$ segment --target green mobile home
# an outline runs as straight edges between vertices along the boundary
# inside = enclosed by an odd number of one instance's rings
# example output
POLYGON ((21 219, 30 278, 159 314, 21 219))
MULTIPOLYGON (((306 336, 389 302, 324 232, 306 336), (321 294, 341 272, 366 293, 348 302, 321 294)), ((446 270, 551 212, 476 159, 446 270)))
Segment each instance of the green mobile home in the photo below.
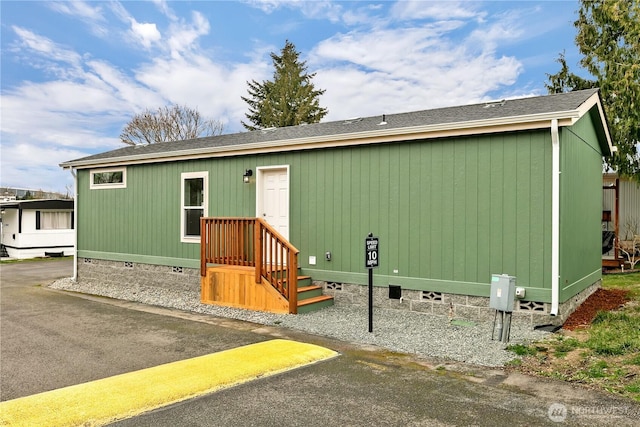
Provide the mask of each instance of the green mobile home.
POLYGON ((199 288, 201 267, 201 217, 238 218, 262 218, 299 251, 297 262, 301 273, 308 276, 339 304, 366 304, 367 271, 364 264, 364 239, 370 232, 380 239, 379 266, 375 272, 375 305, 475 318, 489 314, 489 292, 493 274, 511 274, 526 294, 516 302, 514 315, 538 320, 549 315, 562 320, 599 285, 601 271, 602 157, 613 151, 598 89, 568 93, 312 124, 200 138, 192 140, 127 147, 63 163, 76 177, 77 253, 75 274, 78 281, 142 281, 150 286, 199 288))

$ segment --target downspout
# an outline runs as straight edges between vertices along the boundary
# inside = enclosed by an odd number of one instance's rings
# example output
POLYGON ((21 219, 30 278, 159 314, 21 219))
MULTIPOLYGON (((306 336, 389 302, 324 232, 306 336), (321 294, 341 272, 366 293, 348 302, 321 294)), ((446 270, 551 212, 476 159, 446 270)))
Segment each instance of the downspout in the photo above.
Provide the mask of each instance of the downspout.
POLYGON ((550 314, 555 317, 558 313, 559 299, 559 250, 560 228, 560 147, 558 123, 558 119, 552 119, 551 124, 552 158, 552 207, 551 230, 551 242, 552 246, 551 251, 551 309, 550 314))
POLYGON ((77 256, 78 248, 78 241, 77 234, 78 224, 77 217, 78 202, 77 204, 78 196, 78 188, 77 175, 74 169, 70 167, 69 169, 74 179, 74 207, 73 211, 74 219, 73 217, 74 231, 74 259, 73 268, 74 266, 73 275, 73 280, 77 282, 77 270, 78 260, 77 256))

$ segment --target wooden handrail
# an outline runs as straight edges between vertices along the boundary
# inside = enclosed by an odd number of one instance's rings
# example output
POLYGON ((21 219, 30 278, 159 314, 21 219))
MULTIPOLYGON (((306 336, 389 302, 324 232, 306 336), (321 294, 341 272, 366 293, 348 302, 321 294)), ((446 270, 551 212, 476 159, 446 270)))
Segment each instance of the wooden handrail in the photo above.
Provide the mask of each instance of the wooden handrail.
POLYGON ((294 246, 264 220, 260 218, 256 218, 255 232, 256 240, 254 246, 256 250, 255 258, 257 262, 256 269, 256 283, 258 283, 263 279, 272 285, 282 295, 289 301, 289 311, 292 315, 297 313, 297 280, 298 258, 299 250, 294 246))
POLYGON ((234 218, 226 217, 210 218, 202 217, 201 222, 201 276, 205 277, 207 264, 216 264, 246 266, 255 267, 255 281, 260 284, 263 279, 277 290, 289 303, 289 312, 293 314, 297 313, 297 274, 299 250, 265 221, 259 218, 234 218))

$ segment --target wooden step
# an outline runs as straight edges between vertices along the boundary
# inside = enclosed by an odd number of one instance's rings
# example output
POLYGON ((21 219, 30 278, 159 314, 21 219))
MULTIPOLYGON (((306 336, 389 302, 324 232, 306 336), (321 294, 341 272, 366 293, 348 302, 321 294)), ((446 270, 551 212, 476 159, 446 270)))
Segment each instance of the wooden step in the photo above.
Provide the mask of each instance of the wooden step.
MULTIPOLYGON (((297 276, 297 284, 298 288, 310 286, 312 285, 312 281, 310 276, 297 276)), ((286 277, 283 279, 278 279, 277 282, 282 285, 286 285, 287 281, 286 277)))
POLYGON ((300 274, 297 278, 297 282, 298 286, 299 289, 305 287, 311 286, 312 284, 311 276, 301 275, 300 274))
POLYGON ((298 287, 298 301, 304 300, 318 296, 322 296, 322 287, 317 285, 309 285, 311 286, 298 287))
POLYGON ((301 301, 298 301, 298 314, 302 314, 311 312, 319 310, 323 308, 331 306, 334 304, 334 300, 332 296, 321 295, 311 298, 305 299, 301 301))

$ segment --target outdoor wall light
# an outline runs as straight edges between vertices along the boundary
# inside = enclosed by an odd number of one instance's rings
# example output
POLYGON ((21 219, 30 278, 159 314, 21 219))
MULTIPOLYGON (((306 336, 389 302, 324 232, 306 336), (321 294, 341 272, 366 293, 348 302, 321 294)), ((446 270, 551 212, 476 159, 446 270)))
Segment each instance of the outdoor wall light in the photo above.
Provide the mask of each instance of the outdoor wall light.
POLYGON ((253 172, 251 169, 247 169, 244 174, 243 177, 243 182, 245 183, 249 183, 250 179, 250 178, 253 174, 253 172))

